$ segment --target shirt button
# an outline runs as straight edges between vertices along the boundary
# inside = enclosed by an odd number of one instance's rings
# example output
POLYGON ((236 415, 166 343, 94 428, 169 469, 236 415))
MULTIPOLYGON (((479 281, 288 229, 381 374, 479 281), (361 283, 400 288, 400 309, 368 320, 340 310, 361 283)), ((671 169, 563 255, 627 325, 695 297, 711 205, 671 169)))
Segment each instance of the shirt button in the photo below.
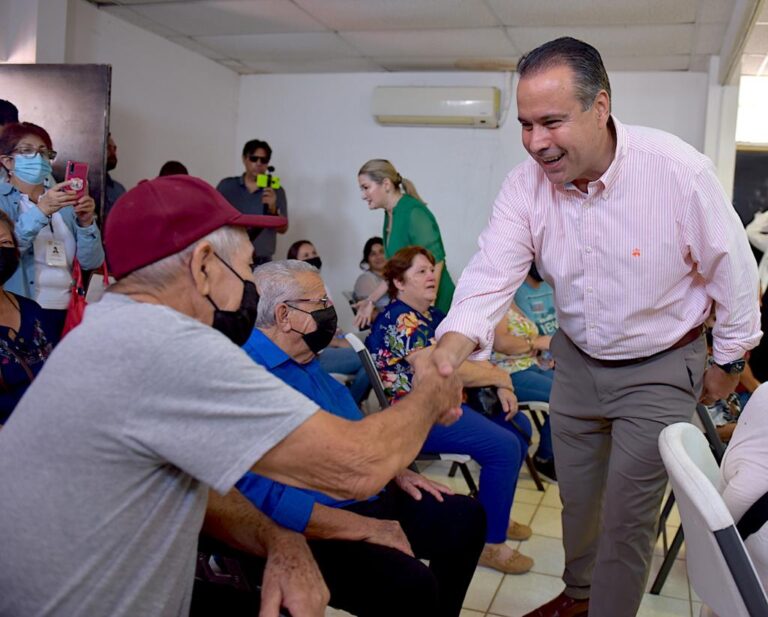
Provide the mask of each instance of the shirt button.
POLYGON ((593 292, 593 288, 591 287, 587 287, 586 291, 589 293, 592 293, 593 292))
POLYGON ((585 252, 587 253, 591 253, 592 252, 592 248, 588 246, 588 247, 585 248, 585 252))

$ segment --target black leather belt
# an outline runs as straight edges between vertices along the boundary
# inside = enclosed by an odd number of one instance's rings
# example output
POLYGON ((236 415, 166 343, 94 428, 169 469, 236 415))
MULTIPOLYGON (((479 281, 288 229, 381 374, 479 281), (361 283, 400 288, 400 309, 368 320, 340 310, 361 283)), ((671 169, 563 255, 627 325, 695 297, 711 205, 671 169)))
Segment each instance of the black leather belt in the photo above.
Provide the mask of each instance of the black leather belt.
POLYGON ((608 367, 623 367, 638 364, 654 358, 670 351, 678 349, 687 345, 694 341, 701 335, 704 330, 703 325, 698 325, 690 330, 680 339, 668 348, 649 356, 638 358, 611 360, 607 360, 595 358, 586 354, 582 351, 586 356, 603 366, 608 367))

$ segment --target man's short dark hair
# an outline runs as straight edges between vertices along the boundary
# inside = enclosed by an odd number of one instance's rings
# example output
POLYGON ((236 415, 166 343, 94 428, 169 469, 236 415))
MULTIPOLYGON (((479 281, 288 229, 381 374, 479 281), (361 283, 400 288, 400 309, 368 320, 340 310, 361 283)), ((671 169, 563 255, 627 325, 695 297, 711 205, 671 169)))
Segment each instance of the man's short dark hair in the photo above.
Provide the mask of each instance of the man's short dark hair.
POLYGON ((266 151, 267 156, 271 161, 272 149, 266 141, 255 139, 249 141, 244 145, 242 155, 244 157, 252 155, 257 149, 262 149, 266 151))
POLYGON ((18 110, 14 104, 9 101, 0 99, 0 126, 13 123, 18 123, 19 121, 18 110))
POLYGON ((600 90, 606 90, 610 100, 611 92, 609 79, 599 52, 592 46, 584 42, 571 37, 563 37, 548 42, 527 53, 520 59, 517 69, 520 79, 557 66, 567 65, 574 73, 574 83, 576 96, 585 111, 590 108, 600 90))

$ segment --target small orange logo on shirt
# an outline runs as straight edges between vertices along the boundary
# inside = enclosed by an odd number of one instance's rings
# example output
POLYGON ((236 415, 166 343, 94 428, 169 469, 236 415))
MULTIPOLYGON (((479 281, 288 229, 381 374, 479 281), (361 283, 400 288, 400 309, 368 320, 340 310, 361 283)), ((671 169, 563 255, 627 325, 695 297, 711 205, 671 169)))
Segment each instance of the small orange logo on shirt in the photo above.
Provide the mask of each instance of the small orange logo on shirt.
POLYGON ((634 257, 638 257, 642 254, 641 253, 639 248, 634 248, 631 253, 632 256, 634 257))

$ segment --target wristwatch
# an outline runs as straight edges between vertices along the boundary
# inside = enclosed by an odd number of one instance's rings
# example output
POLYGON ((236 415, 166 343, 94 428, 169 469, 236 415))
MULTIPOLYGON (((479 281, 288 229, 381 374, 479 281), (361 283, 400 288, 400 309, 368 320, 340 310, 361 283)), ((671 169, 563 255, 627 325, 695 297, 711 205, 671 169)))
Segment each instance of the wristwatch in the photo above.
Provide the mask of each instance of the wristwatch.
POLYGON ((716 364, 720 369, 727 373, 731 375, 735 375, 740 374, 745 370, 746 362, 744 358, 724 364, 716 364))

